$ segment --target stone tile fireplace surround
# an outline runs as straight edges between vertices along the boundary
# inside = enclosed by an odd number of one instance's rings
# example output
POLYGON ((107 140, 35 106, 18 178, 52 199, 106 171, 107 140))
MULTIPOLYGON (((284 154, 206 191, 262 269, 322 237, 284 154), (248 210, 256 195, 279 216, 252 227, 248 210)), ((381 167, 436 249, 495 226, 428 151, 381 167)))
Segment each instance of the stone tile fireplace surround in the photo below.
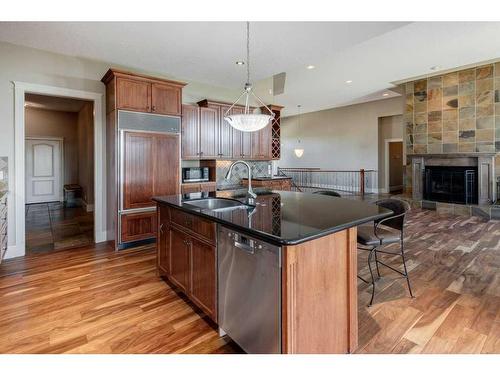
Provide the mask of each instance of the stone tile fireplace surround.
POLYGON ((424 192, 425 170, 425 166, 477 167, 477 178, 478 200, 478 205, 489 205, 496 201, 496 194, 494 182, 495 160, 495 153, 488 154, 484 153, 479 154, 475 153, 465 153, 463 154, 419 154, 407 155, 411 162, 412 180, 412 198, 419 201, 424 199, 424 192))

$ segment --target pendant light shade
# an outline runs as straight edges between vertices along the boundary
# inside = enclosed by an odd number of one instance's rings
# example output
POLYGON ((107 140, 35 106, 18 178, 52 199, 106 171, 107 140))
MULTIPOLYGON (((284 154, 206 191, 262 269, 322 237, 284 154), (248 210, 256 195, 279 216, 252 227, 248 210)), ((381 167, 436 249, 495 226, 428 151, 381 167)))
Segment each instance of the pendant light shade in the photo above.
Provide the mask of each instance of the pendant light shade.
MULTIPOLYGON (((304 149, 302 147, 300 137, 299 137, 297 141, 297 144, 295 150, 294 148, 294 152, 297 158, 301 158, 302 157, 304 153, 304 149)), ((298 105, 298 131, 300 131, 300 111, 301 105, 298 105)))
POLYGON ((296 157, 301 158, 303 155, 304 151, 305 150, 300 148, 296 148, 295 147, 294 152, 296 156, 296 157))
POLYGON ((274 114, 265 104, 253 91, 250 81, 250 47, 249 22, 247 22, 247 59, 246 63, 247 69, 247 82, 245 85, 243 93, 239 97, 224 114, 224 118, 234 129, 245 132, 254 132, 262 129, 270 123, 274 117, 274 114), (269 114, 257 113, 251 112, 249 105, 251 96, 256 99, 259 104, 267 110, 269 114), (231 114, 231 109, 240 101, 242 97, 245 97, 245 108, 243 114, 231 114))
POLYGON ((226 116, 225 118, 229 123, 232 127, 238 130, 246 132, 252 132, 257 131, 264 128, 271 122, 272 116, 267 115, 263 114, 237 114, 226 116))

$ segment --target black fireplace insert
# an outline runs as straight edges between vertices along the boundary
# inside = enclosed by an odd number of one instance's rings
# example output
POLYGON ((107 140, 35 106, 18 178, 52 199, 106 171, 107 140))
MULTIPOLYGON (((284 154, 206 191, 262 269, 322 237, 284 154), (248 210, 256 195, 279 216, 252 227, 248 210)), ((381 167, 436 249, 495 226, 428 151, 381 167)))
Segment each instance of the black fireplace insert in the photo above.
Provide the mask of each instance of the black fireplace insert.
POLYGON ((465 204, 477 204, 478 200, 478 190, 477 167, 440 166, 425 166, 424 199, 434 201, 465 204))

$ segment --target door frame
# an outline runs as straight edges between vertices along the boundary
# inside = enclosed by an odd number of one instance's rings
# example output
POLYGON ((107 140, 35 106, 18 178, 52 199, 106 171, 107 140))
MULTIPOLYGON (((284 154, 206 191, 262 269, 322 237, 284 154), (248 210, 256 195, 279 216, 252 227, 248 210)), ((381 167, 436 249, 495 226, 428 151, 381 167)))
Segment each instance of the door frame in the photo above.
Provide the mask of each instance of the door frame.
POLYGON ((25 94, 29 93, 87 100, 93 102, 94 118, 94 200, 95 205, 94 216, 94 239, 96 243, 107 241, 106 210, 105 204, 106 200, 105 157, 105 134, 103 133, 104 95, 97 92, 77 90, 61 87, 14 81, 14 111, 15 145, 14 163, 15 169, 15 188, 14 192, 15 208, 15 245, 9 247, 6 256, 11 258, 25 255, 25 126, 25 94))
MULTIPOLYGON (((385 168, 385 193, 390 193, 390 185, 389 164, 389 145, 390 143, 399 142, 403 142, 403 138, 392 138, 388 139, 385 139, 385 149, 384 153, 385 163, 384 170, 385 168)), ((404 159, 404 151, 403 149, 402 162, 404 159)), ((402 169, 404 165, 405 164, 402 164, 402 169)))
POLYGON ((63 201, 63 197, 64 175, 64 138, 62 137, 54 137, 46 136, 48 137, 40 136, 28 136, 24 138, 26 139, 24 140, 41 140, 54 141, 58 141, 60 145, 60 172, 59 170, 61 180, 59 200, 62 202, 63 201))

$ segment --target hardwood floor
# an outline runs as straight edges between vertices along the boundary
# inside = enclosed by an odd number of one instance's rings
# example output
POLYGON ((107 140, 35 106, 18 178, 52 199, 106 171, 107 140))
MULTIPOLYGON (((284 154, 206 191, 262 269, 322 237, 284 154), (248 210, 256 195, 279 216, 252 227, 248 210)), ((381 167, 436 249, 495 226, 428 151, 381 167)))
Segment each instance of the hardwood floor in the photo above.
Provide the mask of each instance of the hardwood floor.
MULTIPOLYGON (((5 261, 0 267, 0 353, 237 353, 242 351, 235 344, 219 337, 202 313, 198 313, 167 284, 157 277, 155 269, 155 250, 152 246, 115 253, 108 244, 91 247, 35 254, 23 258, 5 261)), ((413 210, 409 216, 405 242, 412 284, 417 297, 410 300, 404 280, 391 271, 382 269, 382 278, 378 283, 374 306, 367 308, 370 292, 369 286, 359 282, 359 353, 500 353, 500 222, 484 222, 475 217, 439 216, 433 211, 413 210)), ((366 276, 366 253, 360 252, 360 274, 366 276)), ((395 257, 387 261, 392 265, 399 265, 395 257)))
MULTIPOLYGON (((375 303, 371 308, 366 308, 372 287, 362 283, 358 284, 359 288, 360 312, 359 353, 500 353, 500 221, 485 222, 476 217, 440 216, 433 211, 423 210, 411 210, 405 235, 405 246, 412 285, 416 299, 409 299, 405 281, 393 272, 381 267, 382 278, 377 284, 375 303)), ((366 255, 359 262, 361 275, 367 276, 366 255)), ((392 257, 388 263, 394 266, 401 265, 400 258, 392 257)))

